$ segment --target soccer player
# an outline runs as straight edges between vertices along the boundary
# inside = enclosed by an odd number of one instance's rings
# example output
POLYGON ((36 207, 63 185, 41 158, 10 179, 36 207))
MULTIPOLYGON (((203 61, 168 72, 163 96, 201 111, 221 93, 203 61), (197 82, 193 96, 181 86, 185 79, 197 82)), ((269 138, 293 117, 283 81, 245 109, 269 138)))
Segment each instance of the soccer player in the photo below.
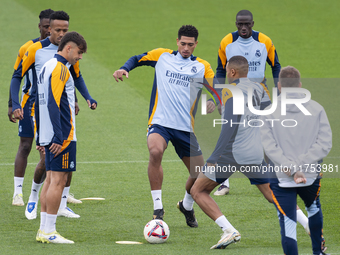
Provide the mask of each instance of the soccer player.
MULTIPOLYGON (((11 83, 11 93, 13 104, 13 113, 16 119, 23 119, 22 110, 18 101, 18 94, 21 80, 23 75, 31 70, 33 75, 32 92, 31 94, 35 99, 36 95, 36 87, 37 75, 40 71, 43 65, 57 53, 58 46, 63 36, 68 30, 69 22, 69 18, 68 14, 62 11, 58 11, 50 14, 50 27, 49 29, 51 36, 30 46, 26 52, 16 71, 14 72, 11 83)), ((35 177, 31 193, 25 212, 25 216, 29 219, 35 219, 37 215, 37 205, 39 198, 39 189, 42 184, 43 179, 36 182, 36 172, 35 177)), ((89 94, 79 69, 79 62, 69 68, 75 83, 75 85, 82 95, 87 101, 90 107, 95 102, 89 94)), ((66 205, 72 174, 71 172, 63 194, 58 215, 73 218, 79 218, 80 216, 76 214, 66 205)), ((45 172, 42 169, 41 172, 45 172)))
MULTIPOLYGON (((76 32, 69 32, 64 35, 58 47, 58 54, 47 62, 43 66, 38 77, 38 97, 36 101, 39 106, 37 115, 38 128, 37 143, 39 149, 44 149, 46 156, 46 167, 47 171, 45 183, 42 190, 40 198, 41 204, 41 217, 40 226, 36 238, 37 241, 51 243, 75 243, 63 237, 56 230, 56 219, 62 193, 68 178, 69 172, 76 170, 76 143, 74 81, 71 73, 70 66, 76 64, 80 60, 87 49, 87 44, 83 37, 76 32)), ((96 109, 96 103, 92 103, 91 108, 96 109)))
POLYGON ((115 71, 113 75, 117 82, 123 79, 123 74, 128 78, 129 72, 134 68, 145 65, 151 66, 155 68, 155 78, 150 103, 147 139, 147 144, 149 151, 149 156, 148 174, 154 206, 153 219, 163 219, 164 211, 162 201, 162 195, 163 169, 161 165, 163 154, 167 147, 169 140, 173 144, 177 153, 187 168, 190 174, 186 183, 186 192, 183 200, 179 201, 177 205, 179 209, 185 216, 187 225, 191 227, 197 227, 198 223, 195 217, 193 208, 194 200, 190 194, 190 190, 193 184, 196 179, 195 166, 202 166, 204 163, 203 157, 195 135, 193 132, 194 118, 200 89, 198 87, 202 88, 202 84, 196 87, 190 86, 190 81, 196 78, 202 80, 214 78, 214 73, 209 63, 193 55, 192 54, 197 45, 198 31, 194 26, 188 25, 184 25, 179 29, 177 41, 178 51, 167 49, 159 48, 130 58, 119 70, 115 71))
MULTIPOLYGON (((226 64, 231 57, 238 55, 243 56, 248 60, 249 66, 248 78, 254 81, 261 83, 267 93, 261 104, 261 109, 263 109, 271 103, 268 89, 266 83, 265 72, 266 66, 266 62, 269 64, 272 70, 275 86, 277 86, 277 80, 281 67, 275 47, 270 38, 264 34, 260 32, 252 30, 254 25, 253 16, 251 12, 247 10, 240 10, 236 16, 236 23, 237 31, 227 34, 222 40, 218 52, 218 65, 216 71, 216 78, 221 79, 223 84, 226 77, 226 64)), ((229 193, 229 180, 226 180, 213 195, 225 195, 229 193)))
POLYGON ((255 184, 269 202, 272 202, 271 193, 268 182, 267 176, 261 173, 261 164, 263 160, 263 151, 261 143, 261 137, 259 128, 254 126, 259 125, 257 115, 251 112, 247 103, 248 89, 250 88, 252 92, 252 97, 253 107, 258 110, 260 109, 261 101, 265 93, 263 86, 259 83, 249 80, 247 76, 249 65, 247 59, 242 56, 232 56, 226 65, 228 82, 232 85, 241 90, 244 97, 244 115, 239 115, 233 114, 234 106, 233 108, 234 98, 230 90, 225 88, 222 91, 224 110, 223 119, 227 120, 229 124, 223 124, 221 132, 214 151, 208 159, 206 164, 196 181, 191 190, 193 198, 203 211, 221 227, 223 234, 221 238, 217 244, 211 247, 211 249, 223 249, 231 243, 238 242, 241 238, 240 233, 236 230, 222 213, 216 203, 210 195, 211 191, 220 183, 224 181, 232 175, 236 170, 240 171, 250 179, 251 184, 255 184), (241 123, 250 121, 249 120, 253 121, 251 126, 247 124, 243 125, 241 123), (256 169, 253 171, 245 171, 248 169, 256 169))
MULTIPOLYGON (((23 195, 22 189, 28 156, 31 150, 34 136, 34 129, 33 116, 34 112, 33 105, 34 99, 31 95, 32 72, 27 72, 25 76, 22 92, 21 107, 23 111, 23 119, 19 120, 19 133, 20 141, 18 151, 15 159, 14 170, 14 191, 12 205, 20 206, 24 206, 23 195)), ((16 71, 28 47, 35 43, 44 39, 50 35, 49 28, 49 22, 50 24, 49 15, 54 11, 50 9, 47 9, 40 12, 39 17, 40 21, 38 25, 40 33, 40 36, 27 42, 20 47, 14 67, 16 71)), ((8 106, 8 117, 11 122, 16 123, 16 119, 13 117, 12 106, 12 100, 10 95, 8 106)), ((44 163, 44 156, 40 155, 40 160, 36 167, 36 171, 38 171, 45 168, 44 163)))
MULTIPOLYGON (((323 241, 322 231, 323 223, 323 219, 319 195, 321 186, 320 181, 321 177, 319 173, 320 167, 318 162, 327 156, 332 146, 332 134, 329 122, 324 108, 314 100, 310 100, 302 105, 311 115, 307 116, 296 106, 293 104, 288 105, 286 109, 286 115, 281 116, 281 97, 279 97, 276 112, 264 117, 271 119, 277 119, 278 123, 285 119, 295 120, 298 124, 296 126, 287 128, 280 125, 272 125, 264 120, 264 125, 261 129, 262 143, 266 154, 269 158, 281 171, 275 171, 277 179, 271 181, 270 185, 277 210, 281 229, 281 240, 284 254, 289 255, 298 255, 296 231, 296 222, 297 218, 295 208, 298 194, 304 202, 308 215, 309 226, 313 252, 314 255, 319 255, 324 254, 325 249, 322 245, 323 241)), ((305 94, 299 90, 301 86, 299 71, 295 67, 287 66, 281 70, 279 77, 278 88, 280 91, 284 89, 290 88, 289 93, 283 93, 291 100, 304 98, 305 94)))

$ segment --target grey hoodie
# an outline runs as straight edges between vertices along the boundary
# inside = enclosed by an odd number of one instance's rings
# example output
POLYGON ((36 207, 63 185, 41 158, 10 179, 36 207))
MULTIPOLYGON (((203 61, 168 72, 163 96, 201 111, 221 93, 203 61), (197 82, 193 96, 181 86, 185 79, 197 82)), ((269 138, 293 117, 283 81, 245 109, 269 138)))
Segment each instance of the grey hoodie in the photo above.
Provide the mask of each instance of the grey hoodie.
MULTIPOLYGON (((312 99, 303 105, 312 115, 306 115, 294 104, 288 104, 286 110, 286 116, 281 115, 281 103, 282 99, 279 95, 277 108, 274 113, 262 117, 264 124, 261 128, 261 134, 262 144, 266 155, 272 160, 275 165, 276 175, 279 181, 279 186, 284 187, 296 187, 309 186, 314 182, 318 175, 317 167, 318 161, 322 160, 330 152, 332 145, 332 134, 329 122, 324 108, 312 99), (307 184, 296 184, 292 176, 288 177, 285 173, 280 170, 284 167, 290 168, 292 174, 298 171, 303 171, 307 179, 307 184)), ((288 93, 286 98, 293 99, 304 98, 306 94, 296 93, 288 93)), ((266 109, 272 107, 268 106, 266 109)))

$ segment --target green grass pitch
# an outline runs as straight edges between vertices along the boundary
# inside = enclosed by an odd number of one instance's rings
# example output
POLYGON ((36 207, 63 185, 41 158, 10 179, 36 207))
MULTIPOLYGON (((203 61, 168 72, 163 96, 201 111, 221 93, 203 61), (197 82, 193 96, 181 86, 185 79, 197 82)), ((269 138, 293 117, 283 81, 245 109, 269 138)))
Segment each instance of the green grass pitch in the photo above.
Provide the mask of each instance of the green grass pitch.
MULTIPOLYGON (((164 1, 148 0, 143 1, 91 0, 58 1, 42 0, 0 0, 0 70, 0 131, 2 135, 0 142, 0 232, 1 254, 215 254, 219 253, 257 255, 282 254, 278 222, 275 207, 264 199, 256 187, 251 186, 246 178, 232 178, 230 195, 223 197, 215 197, 222 211, 243 236, 241 242, 222 251, 209 251, 210 247, 218 241, 221 232, 216 224, 211 220, 195 205, 199 228, 190 230, 175 205, 183 196, 187 172, 170 145, 164 156, 163 202, 165 211, 165 220, 170 228, 171 234, 168 241, 161 245, 147 244, 143 236, 144 225, 150 220, 152 213, 152 202, 147 175, 148 153, 146 145, 146 130, 149 100, 154 70, 144 67, 131 71, 129 79, 122 83, 116 83, 111 75, 131 56, 159 47, 177 49, 176 40, 178 28, 184 24, 194 24, 199 31, 198 45, 194 54, 210 62, 215 71, 217 64, 217 52, 221 39, 228 33, 236 30, 235 15, 240 9, 248 9, 253 12, 255 24, 254 29, 263 32, 273 40, 282 66, 293 65, 299 69, 304 79, 303 86, 311 91, 312 98, 324 105, 333 130, 333 149, 324 162, 328 164, 340 165, 339 123, 339 61, 339 24, 338 13, 340 2, 331 0, 317 1, 275 1, 265 0, 261 1, 183 0, 164 1), (77 169, 72 182, 71 191, 77 197, 105 197, 106 201, 85 201, 79 205, 70 205, 71 209, 81 215, 80 219, 57 218, 57 229, 62 235, 75 241, 75 245, 52 245, 36 243, 35 238, 39 225, 39 218, 29 222, 24 215, 24 207, 15 207, 11 205, 13 190, 13 164, 19 142, 16 125, 9 122, 7 116, 7 103, 9 86, 17 51, 23 43, 38 36, 38 16, 40 11, 47 8, 67 11, 70 16, 70 31, 76 31, 82 34, 88 42, 88 52, 80 63, 83 76, 91 94, 98 102, 98 108, 95 112, 88 109, 84 100, 80 99, 81 110, 77 118, 77 136, 78 140, 77 169), (142 241, 143 245, 116 245, 117 240, 142 241)), ((340 254, 339 181, 337 174, 326 174, 322 182, 321 200, 324 217, 324 234, 330 254, 340 254)), ((35 165, 38 160, 38 153, 32 148, 23 188, 25 203, 28 198, 35 165)), ((311 254, 310 238, 298 224, 298 244, 300 254, 311 254)), ((267 66, 267 77, 271 80, 271 69, 267 66)), ((300 208, 305 208, 299 199, 300 208)))

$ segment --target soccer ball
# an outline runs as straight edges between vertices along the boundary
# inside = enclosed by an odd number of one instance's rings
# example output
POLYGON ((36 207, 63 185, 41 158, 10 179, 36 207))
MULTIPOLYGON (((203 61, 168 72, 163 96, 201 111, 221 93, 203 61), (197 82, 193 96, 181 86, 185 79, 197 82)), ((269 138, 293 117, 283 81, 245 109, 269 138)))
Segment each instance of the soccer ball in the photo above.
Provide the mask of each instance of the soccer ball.
POLYGON ((164 221, 160 220, 155 219, 157 220, 152 220, 148 222, 145 226, 144 231, 144 236, 146 240, 150 243, 154 244, 159 243, 164 243, 169 238, 170 232, 168 225, 167 225, 164 221))

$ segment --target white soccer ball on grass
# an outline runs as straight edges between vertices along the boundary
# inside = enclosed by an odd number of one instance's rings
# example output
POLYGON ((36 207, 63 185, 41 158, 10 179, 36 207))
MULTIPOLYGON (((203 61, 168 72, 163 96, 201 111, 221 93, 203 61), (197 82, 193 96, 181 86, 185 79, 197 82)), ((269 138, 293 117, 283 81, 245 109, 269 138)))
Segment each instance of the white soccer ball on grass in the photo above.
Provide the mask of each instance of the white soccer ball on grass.
POLYGON ((170 231, 168 226, 163 220, 159 220, 155 219, 157 220, 152 220, 145 225, 144 232, 144 236, 146 240, 150 243, 155 244, 163 243, 166 242, 169 237, 170 233, 170 231))

